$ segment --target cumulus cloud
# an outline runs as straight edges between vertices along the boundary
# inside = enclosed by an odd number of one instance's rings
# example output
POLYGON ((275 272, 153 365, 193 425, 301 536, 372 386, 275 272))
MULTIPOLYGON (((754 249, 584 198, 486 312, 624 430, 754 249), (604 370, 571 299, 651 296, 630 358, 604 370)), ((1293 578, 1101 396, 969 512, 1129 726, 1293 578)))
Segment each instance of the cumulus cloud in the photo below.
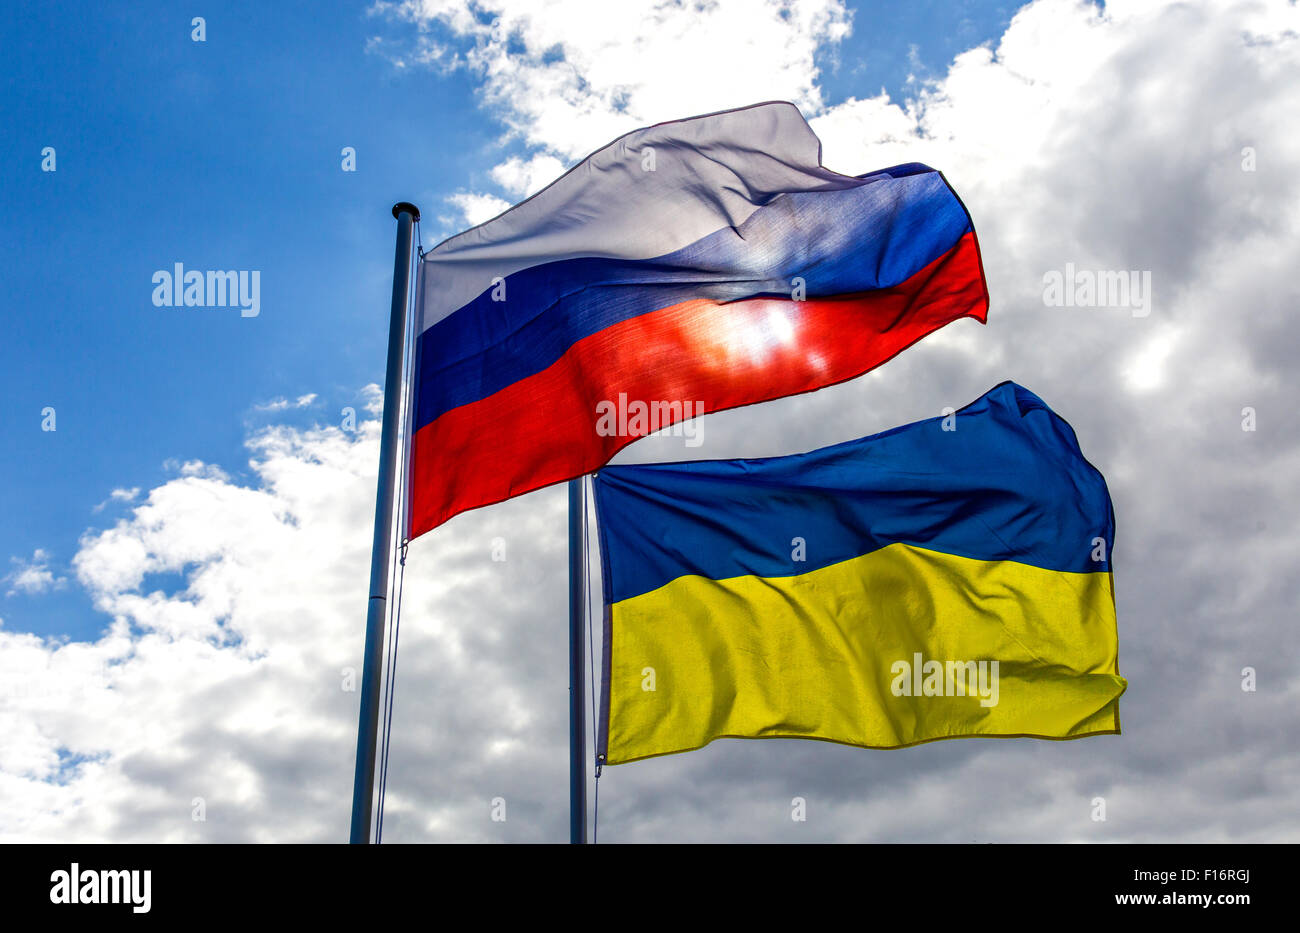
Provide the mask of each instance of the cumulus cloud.
POLYGON ((566 159, 577 158, 629 129, 663 118, 659 114, 679 115, 684 100, 698 112, 723 109, 763 99, 788 99, 813 112, 823 106, 816 57, 849 33, 851 17, 840 0, 770 0, 754 3, 727 2, 702 4, 680 0, 634 0, 613 4, 596 0, 485 0, 471 4, 456 0, 412 0, 384 9, 421 25, 420 46, 440 49, 438 58, 446 58, 448 45, 459 48, 458 61, 482 78, 482 100, 519 136, 566 159))
MULTIPOLYGON (((207 470, 190 470, 151 490, 126 518, 84 537, 73 563, 77 579, 107 621, 98 639, 74 642, 0 631, 0 672, 5 689, 0 724, 7 738, 0 752, 0 840, 119 841, 338 840, 347 830, 379 425, 367 418, 351 433, 335 428, 271 428, 249 439, 253 481, 245 486, 207 470)), ((497 824, 473 818, 498 794, 507 794, 518 815, 554 810, 563 795, 564 762, 548 753, 564 740, 564 704, 536 705, 565 661, 564 620, 557 607, 553 626, 519 624, 542 605, 564 606, 564 583, 540 561, 562 541, 563 497, 551 492, 470 517, 456 536, 416 543, 410 559, 423 567, 406 581, 406 616, 400 686, 416 703, 399 705, 396 728, 413 754, 394 768, 389 810, 439 835, 488 840, 497 824), (509 536, 505 562, 487 560, 494 539, 509 536), (437 762, 448 742, 457 748, 453 767, 437 762), (486 588, 496 593, 489 613, 477 594, 486 588)), ((517 819, 513 838, 543 839, 547 824, 517 819)))
MULTIPOLYGON (((371 47, 402 64, 435 63, 437 68, 465 68, 480 79, 479 91, 484 108, 504 124, 507 136, 533 149, 527 157, 511 156, 493 168, 492 179, 516 200, 554 179, 562 168, 627 131, 666 119, 739 106, 767 99, 789 99, 811 114, 823 109, 818 56, 830 54, 850 30, 852 17, 841 0, 771 0, 701 4, 684 0, 488 0, 471 4, 458 0, 411 0, 374 5, 371 12, 419 25, 414 49, 398 53, 390 43, 371 47)), ((493 194, 457 194, 450 199, 471 225, 490 218, 507 205, 493 194)))
POLYGON ((520 196, 531 195, 562 174, 565 168, 565 164, 553 155, 541 152, 526 160, 519 157, 512 157, 494 167, 491 172, 492 179, 505 190, 513 195, 520 196))
POLYGON ((511 203, 501 198, 490 194, 478 193, 457 193, 448 197, 449 203, 458 210, 466 225, 475 226, 494 217, 509 207, 511 203))
POLYGON ((49 555, 44 549, 36 548, 30 561, 15 557, 11 558, 11 562, 16 568, 3 579, 11 586, 6 595, 11 596, 20 593, 31 595, 39 594, 62 586, 65 581, 63 577, 58 577, 49 567, 49 555))
MULTIPOLYGON (((511 195, 627 127, 776 95, 799 100, 823 140, 826 165, 850 173, 918 159, 942 168, 972 210, 993 294, 988 326, 959 321, 864 378, 808 396, 710 416, 703 448, 684 449, 681 438, 650 437, 624 450, 620 461, 784 454, 858 436, 958 407, 1008 377, 1031 387, 1074 424, 1085 452, 1107 477, 1117 510, 1116 574, 1124 735, 1072 742, 966 741, 872 753, 815 742, 717 742, 701 751, 607 769, 601 783, 602 840, 1270 841, 1299 839, 1300 651, 1291 631, 1300 592, 1299 476, 1294 269, 1300 254, 1300 138, 1280 115, 1299 111, 1300 22, 1294 4, 1039 1, 1019 11, 998 42, 965 53, 905 101, 870 95, 827 102, 815 66, 850 23, 835 4, 790 4, 789 49, 775 50, 767 12, 740 18, 734 4, 602 6, 599 17, 570 4, 442 3, 401 6, 482 78, 484 108, 531 148, 492 176, 511 195), (1151 272, 1151 310, 1046 305, 1044 278, 1070 263, 1079 269, 1151 272), (661 79, 645 61, 658 37, 722 36, 775 57, 735 58, 730 94, 708 97, 717 59, 674 53, 661 79), (790 821, 791 797, 808 800, 808 822, 790 821), (1089 819, 1096 796, 1107 798, 1107 821, 1089 819), (1241 690, 1243 669, 1257 671, 1258 691, 1241 690)), ((355 431, 277 427, 251 436, 252 482, 241 486, 215 465, 182 461, 118 523, 84 536, 72 567, 106 622, 95 641, 56 641, 0 630, 0 665, 9 666, 0 751, 1 839, 328 840, 345 833, 357 710, 346 672, 359 670, 378 428, 372 417, 355 431), (206 821, 192 819, 196 797, 206 802, 206 821)), ((410 547, 385 836, 394 840, 561 840, 567 827, 564 497, 562 486, 461 516, 410 547), (491 798, 506 798, 508 820, 491 821, 491 798)), ((362 393, 372 416, 382 400, 374 385, 362 393)))

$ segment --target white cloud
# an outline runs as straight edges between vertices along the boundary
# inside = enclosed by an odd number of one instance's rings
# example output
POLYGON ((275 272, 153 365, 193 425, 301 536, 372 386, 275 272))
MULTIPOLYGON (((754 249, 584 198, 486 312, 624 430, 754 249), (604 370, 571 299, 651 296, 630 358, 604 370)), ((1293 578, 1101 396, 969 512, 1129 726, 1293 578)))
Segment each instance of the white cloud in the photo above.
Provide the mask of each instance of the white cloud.
MULTIPOLYGON (((358 694, 344 690, 346 670, 360 670, 379 425, 374 419, 359 422, 357 430, 268 428, 249 438, 254 484, 243 486, 204 470, 170 479, 111 527, 86 534, 74 562, 77 578, 108 622, 98 639, 71 642, 0 630, 0 729, 7 738, 0 752, 0 840, 124 841, 339 840, 346 834, 358 694), (207 821, 191 820, 192 799, 204 798, 207 821)), ((523 813, 540 777, 561 788, 564 765, 545 753, 564 734, 563 706, 539 710, 535 702, 566 655, 550 632, 518 623, 540 605, 564 605, 563 584, 540 557, 559 552, 563 538, 563 497, 553 490, 461 520, 459 535, 416 542, 406 583, 406 613, 417 621, 402 633, 402 687, 415 702, 398 710, 399 744, 415 757, 395 762, 391 812, 430 815, 420 784, 433 774, 426 757, 454 741, 458 765, 438 769, 439 805, 453 835, 487 841, 495 824, 471 816, 489 804, 482 775, 510 748, 509 769, 526 762, 526 771, 493 779, 523 813), (510 535, 509 562, 486 561, 493 538, 510 535), (478 593, 494 590, 492 616, 484 616, 478 593)), ((541 839, 539 828, 523 825, 521 838, 541 839)))
MULTIPOLYGON (((558 176, 565 167, 627 131, 655 122, 777 99, 793 101, 810 114, 823 109, 816 55, 829 52, 850 30, 851 17, 841 0, 726 0, 704 4, 682 0, 487 0, 471 4, 460 0, 408 0, 402 4, 378 3, 371 10, 419 24, 417 52, 394 56, 404 65, 427 56, 441 69, 465 66, 481 79, 482 102, 508 129, 508 134, 533 150, 525 157, 509 156, 491 170, 492 180, 516 201, 558 176)), ((470 226, 488 220, 510 204, 490 193, 461 193, 448 198, 470 226)))
POLYGON ((18 593, 29 595, 35 595, 59 588, 64 584, 65 579, 56 575, 49 567, 49 555, 44 549, 36 548, 30 561, 12 556, 11 561, 17 568, 3 579, 11 586, 5 595, 12 596, 18 593))
POLYGON ((360 395, 362 399, 364 410, 376 417, 382 412, 383 402, 383 390, 377 383, 370 383, 362 388, 360 395))
POLYGON ((197 459, 182 461, 172 458, 164 462, 163 467, 170 472, 175 472, 187 477, 207 477, 221 481, 228 480, 228 475, 220 467, 214 464, 209 464, 197 459))
POLYGON ((140 492, 140 487, 133 487, 129 489, 121 488, 112 490, 108 498, 98 504, 92 509, 96 513, 100 512, 111 503, 128 503, 134 501, 140 492))
POLYGON ((484 0, 471 4, 454 0, 412 0, 392 9, 422 25, 421 41, 441 48, 450 40, 464 47, 459 60, 481 77, 483 101, 526 141, 570 162, 637 126, 683 116, 684 100, 695 114, 724 109, 767 99, 788 99, 813 112, 823 106, 815 57, 849 33, 850 17, 840 0, 776 0, 703 4, 681 0, 484 0))
POLYGON ((290 403, 285 397, 280 397, 265 403, 260 403, 253 406, 255 410, 266 412, 282 411, 290 407, 290 403))
POLYGON ((509 207, 509 202, 492 194, 474 193, 457 193, 446 198, 459 212, 468 226, 475 226, 494 217, 509 207))
POLYGON ((538 153, 526 160, 518 157, 512 157, 492 169, 491 176, 495 182, 514 196, 525 196, 533 194, 560 176, 565 170, 565 164, 554 156, 544 153, 538 153))
POLYGON ((317 394, 310 393, 299 396, 295 400, 279 397, 268 402, 254 405, 254 410, 262 412, 276 412, 291 409, 301 409, 311 406, 317 398, 317 394))

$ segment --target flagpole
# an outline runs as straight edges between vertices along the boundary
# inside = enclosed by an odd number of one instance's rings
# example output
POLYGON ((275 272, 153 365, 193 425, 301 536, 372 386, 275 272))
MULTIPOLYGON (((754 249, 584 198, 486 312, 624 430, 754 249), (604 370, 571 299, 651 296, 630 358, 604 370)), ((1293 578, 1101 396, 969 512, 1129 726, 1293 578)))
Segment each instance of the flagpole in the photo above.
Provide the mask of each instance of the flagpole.
POLYGON ((569 667, 570 691, 570 844, 583 844, 587 843, 586 808, 585 709, 584 652, 584 626, 586 603, 586 551, 585 546, 586 518, 582 498, 583 477, 569 481, 568 488, 569 522, 569 667))
POLYGON ((400 202, 391 209, 398 226, 397 233, 382 418, 379 469, 356 757, 350 837, 351 844, 366 844, 370 842, 382 664, 382 641, 392 560, 392 540, 397 464, 399 457, 399 424, 406 322, 412 254, 413 224, 421 217, 418 208, 408 202, 400 202))

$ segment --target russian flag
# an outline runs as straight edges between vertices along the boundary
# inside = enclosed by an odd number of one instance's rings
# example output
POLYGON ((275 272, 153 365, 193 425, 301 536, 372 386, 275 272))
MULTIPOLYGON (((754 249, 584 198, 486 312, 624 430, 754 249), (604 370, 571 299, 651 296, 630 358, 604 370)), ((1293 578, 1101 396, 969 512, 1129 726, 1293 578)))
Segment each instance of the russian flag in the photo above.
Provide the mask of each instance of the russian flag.
POLYGON ((793 104, 771 103, 636 130, 596 152, 545 189, 486 223, 448 239, 422 257, 418 272, 409 537, 414 538, 459 513, 595 471, 630 442, 679 419, 819 389, 863 374, 960 316, 986 319, 988 296, 973 226, 963 205, 939 172, 915 162, 852 178, 821 167, 820 142, 793 104), (657 417, 607 417, 612 406, 657 417))

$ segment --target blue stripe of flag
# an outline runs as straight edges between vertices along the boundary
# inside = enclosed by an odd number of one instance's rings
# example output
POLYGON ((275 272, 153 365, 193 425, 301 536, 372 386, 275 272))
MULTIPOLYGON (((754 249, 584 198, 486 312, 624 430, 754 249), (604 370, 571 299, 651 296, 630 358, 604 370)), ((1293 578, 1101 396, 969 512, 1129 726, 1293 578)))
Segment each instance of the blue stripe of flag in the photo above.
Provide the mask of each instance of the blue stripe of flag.
POLYGON ((723 580, 743 575, 788 576, 820 569, 899 542, 977 560, 1011 560, 1062 572, 1108 571, 1115 521, 1104 478, 1082 455, 1072 428, 1029 390, 1006 381, 956 413, 946 432, 942 416, 805 454, 752 460, 720 460, 606 467, 597 474, 595 484, 606 602, 612 603, 648 592, 687 574, 723 580), (1104 560, 1093 561, 1097 536, 1105 540, 1104 560), (805 560, 794 560, 797 538, 802 540, 805 560))

